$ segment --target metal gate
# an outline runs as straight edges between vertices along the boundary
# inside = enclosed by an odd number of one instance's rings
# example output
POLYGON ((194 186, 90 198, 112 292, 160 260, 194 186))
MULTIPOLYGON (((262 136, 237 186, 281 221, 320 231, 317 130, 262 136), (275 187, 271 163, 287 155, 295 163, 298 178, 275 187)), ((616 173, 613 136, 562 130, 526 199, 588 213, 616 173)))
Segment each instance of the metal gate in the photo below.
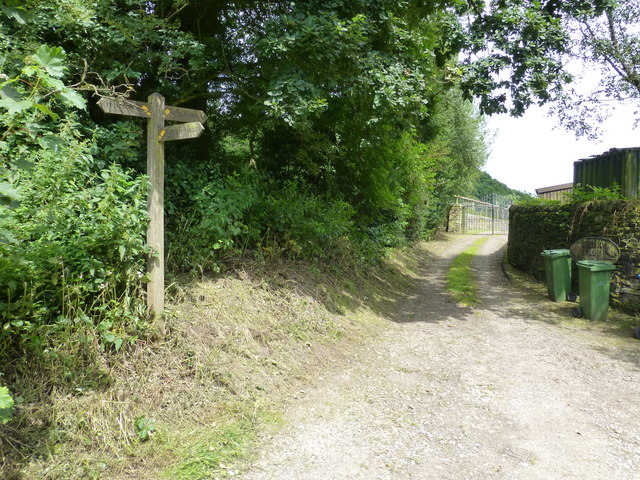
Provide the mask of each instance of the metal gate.
POLYGON ((509 224, 509 208, 512 202, 508 198, 491 195, 484 201, 457 196, 455 205, 452 206, 449 218, 449 231, 454 233, 471 234, 508 234, 509 224))

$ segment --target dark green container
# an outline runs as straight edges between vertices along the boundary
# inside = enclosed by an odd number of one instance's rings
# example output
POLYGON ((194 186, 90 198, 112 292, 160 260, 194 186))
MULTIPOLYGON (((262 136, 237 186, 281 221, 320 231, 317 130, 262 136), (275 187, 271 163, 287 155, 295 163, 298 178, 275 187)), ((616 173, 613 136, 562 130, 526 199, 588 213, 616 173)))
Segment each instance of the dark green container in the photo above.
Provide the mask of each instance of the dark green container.
POLYGON ((565 301, 571 290, 571 262, 570 251, 567 249, 556 249, 554 250, 544 250, 541 254, 544 259, 545 263, 546 281, 548 296, 552 301, 565 301))
POLYGON ((606 321, 608 313, 611 272, 616 269, 614 264, 609 262, 583 260, 577 262, 579 273, 579 282, 580 308, 582 312, 582 316, 588 319, 599 321, 606 321))

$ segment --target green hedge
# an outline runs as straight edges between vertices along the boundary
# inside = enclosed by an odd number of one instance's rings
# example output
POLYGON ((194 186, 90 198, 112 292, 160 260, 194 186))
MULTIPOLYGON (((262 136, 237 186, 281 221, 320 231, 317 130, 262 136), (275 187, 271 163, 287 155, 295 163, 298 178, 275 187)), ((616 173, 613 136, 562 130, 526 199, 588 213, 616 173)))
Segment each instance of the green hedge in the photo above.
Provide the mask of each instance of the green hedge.
POLYGON ((612 200, 614 201, 597 201, 580 204, 539 204, 515 205, 511 207, 508 252, 508 260, 511 265, 530 274, 539 279, 544 279, 544 263, 540 253, 546 249, 569 248, 574 241, 587 236, 601 236, 611 239, 620 247, 621 255, 617 268, 612 277, 611 296, 611 305, 632 313, 640 312, 640 235, 640 201, 612 200))

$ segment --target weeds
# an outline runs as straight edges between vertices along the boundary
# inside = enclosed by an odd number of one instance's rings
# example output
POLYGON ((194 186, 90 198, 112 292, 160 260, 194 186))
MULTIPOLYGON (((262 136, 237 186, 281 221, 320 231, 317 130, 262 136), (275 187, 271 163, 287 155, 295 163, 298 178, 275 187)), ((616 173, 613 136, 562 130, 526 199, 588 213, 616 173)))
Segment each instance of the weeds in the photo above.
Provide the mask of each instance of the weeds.
POLYGON ((45 364, 67 356, 68 346, 74 342, 97 344, 104 350, 120 350, 126 341, 134 342, 145 328, 145 309, 142 295, 147 249, 143 234, 147 219, 145 205, 146 183, 142 177, 133 178, 119 167, 100 168, 90 155, 90 145, 71 141, 61 155, 45 152, 34 154, 38 161, 31 170, 22 174, 18 187, 21 193, 20 204, 12 208, 0 208, 6 229, 12 234, 13 242, 0 244, 0 358, 5 374, 9 374, 8 365, 20 370, 19 358, 39 356, 45 364))
POLYGON ((464 252, 456 257, 451 264, 447 276, 447 285, 455 300, 463 305, 472 306, 476 305, 478 302, 476 291, 476 284, 473 278, 473 273, 471 269, 471 264, 480 247, 488 239, 485 237, 477 240, 464 252))
POLYGON ((229 412, 233 416, 208 427, 186 432, 176 438, 177 457, 178 461, 176 465, 164 471, 164 478, 175 480, 202 480, 216 477, 223 478, 234 476, 239 473, 239 462, 246 459, 250 447, 254 441, 258 429, 268 425, 273 425, 281 422, 281 418, 276 414, 266 411, 257 405, 239 404, 229 408, 229 412))
POLYGON ((0 423, 5 424, 10 420, 13 413, 14 404, 14 400, 9 391, 7 387, 0 387, 0 423))

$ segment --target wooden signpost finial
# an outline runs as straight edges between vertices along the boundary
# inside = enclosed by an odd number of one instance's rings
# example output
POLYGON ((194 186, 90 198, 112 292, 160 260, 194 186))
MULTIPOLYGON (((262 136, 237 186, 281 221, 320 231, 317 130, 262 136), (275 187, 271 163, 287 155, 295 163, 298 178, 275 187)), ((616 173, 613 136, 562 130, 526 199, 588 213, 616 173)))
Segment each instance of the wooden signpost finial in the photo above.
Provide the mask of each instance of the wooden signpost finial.
POLYGON ((164 309, 164 142, 199 137, 204 129, 202 124, 208 118, 203 111, 170 106, 166 106, 164 97, 158 93, 153 93, 148 98, 148 102, 139 102, 121 98, 102 98, 97 104, 106 113, 144 118, 148 119, 147 132, 147 171, 149 179, 148 210, 150 220, 147 236, 147 242, 151 250, 151 255, 148 261, 148 272, 151 280, 147 286, 147 303, 150 314, 157 318, 162 316, 164 309), (174 125, 165 126, 165 121, 186 122, 174 125))

